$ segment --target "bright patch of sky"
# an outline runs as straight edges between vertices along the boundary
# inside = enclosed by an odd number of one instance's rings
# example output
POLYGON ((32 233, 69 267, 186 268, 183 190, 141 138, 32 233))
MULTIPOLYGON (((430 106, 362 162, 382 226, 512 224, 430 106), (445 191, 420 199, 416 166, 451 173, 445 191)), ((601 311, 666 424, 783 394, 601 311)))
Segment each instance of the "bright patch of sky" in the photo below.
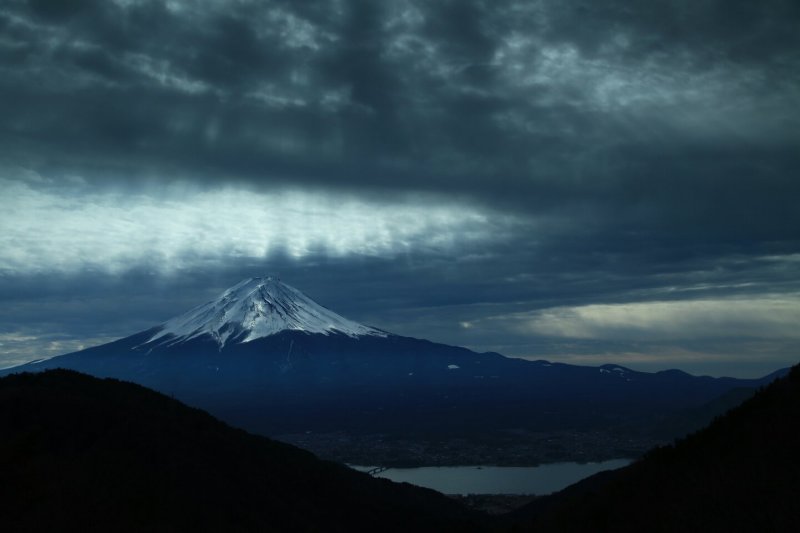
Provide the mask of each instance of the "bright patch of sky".
POLYGON ((46 272, 76 272, 87 268, 116 274, 142 265, 157 272, 168 272, 244 258, 265 259, 276 253, 296 259, 322 255, 337 257, 353 255, 388 257, 409 252, 451 253, 457 246, 482 243, 502 236, 511 219, 473 208, 415 198, 388 203, 371 201, 343 195, 288 190, 269 192, 230 188, 198 189, 179 184, 136 192, 84 190, 80 185, 70 188, 47 188, 23 180, 0 182, 5 194, 0 201, 0 250, 0 272, 12 274, 46 272))
POLYGON ((732 298, 674 301, 639 302, 620 304, 596 304, 572 307, 560 307, 537 312, 527 317, 517 315, 517 326, 523 330, 541 335, 587 339, 643 339, 654 340, 700 338, 730 335, 734 332, 736 336, 800 338, 800 330, 796 327, 800 320, 800 293, 740 298, 732 298))
POLYGON ((11 367, 40 359, 44 359, 116 340, 114 337, 101 337, 78 339, 62 334, 45 334, 40 332, 34 333, 11 332, 7 333, 0 333, 0 369, 11 367))

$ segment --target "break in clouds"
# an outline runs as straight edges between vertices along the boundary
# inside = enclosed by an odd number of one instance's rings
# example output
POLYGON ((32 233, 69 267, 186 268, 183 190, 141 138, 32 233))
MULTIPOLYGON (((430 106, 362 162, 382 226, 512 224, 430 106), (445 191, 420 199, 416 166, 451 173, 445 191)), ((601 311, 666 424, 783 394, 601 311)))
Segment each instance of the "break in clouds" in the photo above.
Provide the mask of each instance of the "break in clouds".
POLYGON ((630 3, 622 1, 400 1, 342 0, 327 2, 191 0, 9 0, 0 7, 0 291, 0 361, 17 362, 132 333, 201 302, 244 277, 274 273, 346 316, 400 333, 524 357, 741 374, 765 372, 797 361, 797 339, 790 325, 798 311, 800 160, 800 7, 788 0, 630 3))
POLYGON ((140 192, 111 191, 99 192, 76 184, 65 191, 18 181, 0 181, 7 194, 0 202, 0 224, 6 229, 0 237, 0 272, 9 277, 41 273, 73 274, 84 269, 115 274, 140 267, 162 274, 224 266, 225 261, 266 260, 278 254, 300 262, 317 254, 342 259, 350 255, 394 257, 412 251, 445 254, 468 245, 478 246, 492 239, 503 239, 513 223, 511 219, 466 205, 439 205, 415 198, 388 203, 363 200, 341 194, 323 194, 298 190, 268 192, 222 187, 204 191, 184 184, 153 188, 140 192))

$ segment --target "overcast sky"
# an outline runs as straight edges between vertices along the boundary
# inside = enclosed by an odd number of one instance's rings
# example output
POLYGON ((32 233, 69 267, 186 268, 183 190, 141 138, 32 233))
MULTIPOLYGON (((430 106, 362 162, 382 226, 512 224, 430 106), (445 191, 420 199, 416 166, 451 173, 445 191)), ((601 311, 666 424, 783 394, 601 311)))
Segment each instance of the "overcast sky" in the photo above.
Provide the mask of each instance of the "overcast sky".
POLYGON ((800 359, 800 4, 794 0, 655 0, 647 2, 580 0, 300 1, 196 0, 4 0, 0 13, 0 367, 55 355, 135 333, 207 300, 245 277, 274 274, 340 314, 397 333, 516 356, 584 364, 616 363, 643 370, 674 368, 715 375, 755 376, 795 363, 800 359))

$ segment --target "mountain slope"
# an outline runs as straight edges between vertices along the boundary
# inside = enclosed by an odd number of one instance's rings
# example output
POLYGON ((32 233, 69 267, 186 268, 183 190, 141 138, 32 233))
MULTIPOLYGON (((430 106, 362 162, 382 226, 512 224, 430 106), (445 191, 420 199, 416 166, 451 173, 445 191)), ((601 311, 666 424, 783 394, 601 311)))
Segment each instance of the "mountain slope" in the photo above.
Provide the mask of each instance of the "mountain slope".
POLYGON ((478 529, 483 519, 434 491, 374 478, 337 464, 320 461, 307 452, 229 427, 206 414, 139 386, 114 380, 101 380, 69 371, 52 371, 36 374, 20 374, 0 379, 0 514, 4 531, 56 531, 70 529, 85 531, 428 531, 478 529))
POLYGON ((517 513, 516 520, 532 531, 620 531, 706 532, 715 531, 753 531, 794 532, 800 529, 800 402, 800 366, 795 366, 790 373, 759 392, 755 396, 716 420, 708 427, 668 447, 656 449, 631 466, 586 480, 548 498, 543 498, 517 513))
MULTIPOLYGON (((744 380, 691 376, 678 370, 646 374, 615 365, 589 367, 516 359, 395 335, 348 320, 319 305, 299 291, 273 278, 252 278, 232 287, 218 298, 158 326, 114 342, 0 372, 4 374, 67 367, 99 377, 113 377, 139 383, 206 410, 232 424, 264 435, 311 434, 343 431, 352 434, 381 434, 454 438, 563 431, 581 431, 604 443, 598 459, 618 457, 618 450, 644 450, 652 446, 654 426, 675 412, 705 404, 737 387, 757 387, 772 379, 744 380)), ((582 459, 565 451, 560 460, 582 459)))

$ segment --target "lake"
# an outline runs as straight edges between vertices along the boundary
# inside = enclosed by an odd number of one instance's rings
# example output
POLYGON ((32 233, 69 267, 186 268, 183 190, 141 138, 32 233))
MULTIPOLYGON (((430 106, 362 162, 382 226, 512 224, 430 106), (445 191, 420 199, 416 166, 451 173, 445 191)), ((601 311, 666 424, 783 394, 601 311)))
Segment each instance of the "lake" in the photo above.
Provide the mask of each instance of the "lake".
MULTIPOLYGON (((431 488, 446 494, 530 494, 543 495, 558 491, 582 479, 602 471, 619 468, 630 464, 630 459, 616 459, 595 463, 578 463, 570 462, 546 464, 534 467, 463 466, 445 467, 391 468, 376 475, 397 482, 406 482, 416 485, 431 488)), ((367 471, 375 467, 357 466, 350 465, 356 470, 367 471)))

